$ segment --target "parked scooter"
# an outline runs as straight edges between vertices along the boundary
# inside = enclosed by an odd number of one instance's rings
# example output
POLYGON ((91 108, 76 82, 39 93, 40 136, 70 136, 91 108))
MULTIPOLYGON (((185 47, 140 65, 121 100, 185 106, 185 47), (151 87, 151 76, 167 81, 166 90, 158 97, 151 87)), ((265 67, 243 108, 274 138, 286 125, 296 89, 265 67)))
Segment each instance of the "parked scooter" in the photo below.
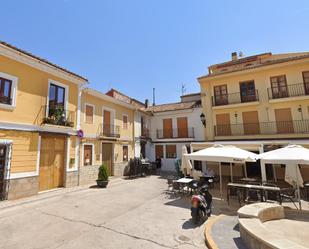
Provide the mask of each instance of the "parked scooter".
POLYGON ((199 194, 197 195, 193 195, 191 199, 191 214, 192 220, 194 224, 198 224, 200 221, 205 219, 206 218, 211 216, 211 212, 212 196, 209 192, 208 189, 208 184, 204 184, 199 190, 199 194))

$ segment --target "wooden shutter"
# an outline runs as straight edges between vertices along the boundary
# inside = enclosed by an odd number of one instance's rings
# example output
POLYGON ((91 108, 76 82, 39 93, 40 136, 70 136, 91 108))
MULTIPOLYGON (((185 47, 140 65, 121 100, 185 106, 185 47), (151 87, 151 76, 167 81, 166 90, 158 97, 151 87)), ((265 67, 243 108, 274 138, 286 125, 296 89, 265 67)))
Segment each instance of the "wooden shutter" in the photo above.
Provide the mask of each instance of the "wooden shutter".
POLYGON ((85 109, 86 117, 86 123, 88 123, 92 124, 93 122, 93 106, 88 105, 87 104, 85 109))
POLYGON ((229 113, 224 113, 226 114, 217 114, 216 117, 216 135, 218 136, 222 136, 231 135, 230 115, 229 113))
POLYGON ((164 157, 163 152, 163 145, 155 145, 155 154, 156 158, 163 158, 164 157))
POLYGON ((123 115, 123 129, 128 129, 128 117, 125 115, 123 115))
POLYGON ((289 108, 285 108, 281 109, 275 109, 275 114, 277 130, 277 133, 294 133, 293 123, 292 118, 291 109, 289 108))
POLYGON ((176 149, 176 145, 166 145, 166 158, 176 158, 177 156, 176 149))
POLYGON ((248 112, 243 112, 242 114, 244 130, 244 134, 246 135, 250 135, 259 134, 260 132, 259 120, 258 116, 258 112, 256 111, 250 111, 248 112))
POLYGON ((177 118, 177 126, 178 134, 178 138, 188 138, 188 126, 187 117, 179 117, 181 118, 177 118))
POLYGON ((110 111, 104 110, 103 115, 103 132, 104 136, 110 136, 111 134, 111 115, 110 111))
POLYGON ((163 119, 163 137, 166 138, 172 138, 173 136, 172 121, 172 119, 163 119))

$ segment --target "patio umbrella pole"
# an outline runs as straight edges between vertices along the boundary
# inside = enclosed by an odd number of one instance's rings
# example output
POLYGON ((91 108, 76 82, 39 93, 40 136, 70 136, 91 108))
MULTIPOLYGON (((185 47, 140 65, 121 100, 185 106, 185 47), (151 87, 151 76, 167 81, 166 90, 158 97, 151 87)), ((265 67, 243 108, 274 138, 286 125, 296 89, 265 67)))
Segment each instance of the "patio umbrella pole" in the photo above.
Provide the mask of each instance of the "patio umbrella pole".
POLYGON ((300 191, 299 182, 298 175, 299 165, 297 164, 295 168, 296 172, 297 182, 297 192, 299 205, 299 209, 302 210, 301 204, 300 191))
POLYGON ((220 182, 220 191, 221 201, 223 199, 222 196, 222 175, 221 166, 221 162, 219 162, 219 168, 220 182))
POLYGON ((232 163, 230 163, 230 172, 231 178, 231 182, 233 182, 233 174, 232 167, 232 163))

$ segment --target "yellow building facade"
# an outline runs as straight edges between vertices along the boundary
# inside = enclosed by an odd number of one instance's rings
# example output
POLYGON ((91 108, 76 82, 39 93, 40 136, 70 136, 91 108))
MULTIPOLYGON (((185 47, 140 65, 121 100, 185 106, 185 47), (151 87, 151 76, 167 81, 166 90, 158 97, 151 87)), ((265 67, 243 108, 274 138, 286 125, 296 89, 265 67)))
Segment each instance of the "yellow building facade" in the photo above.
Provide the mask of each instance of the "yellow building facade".
POLYGON ((12 199, 32 195, 52 188, 75 185, 77 178, 76 172, 78 168, 78 152, 79 142, 76 136, 76 132, 79 128, 80 102, 80 88, 87 83, 86 79, 58 66, 8 44, 1 42, 0 47, 0 172, 1 198, 12 199))
POLYGON ((83 90, 82 94, 81 109, 81 125, 84 135, 83 139, 81 141, 80 161, 81 173, 81 182, 84 184, 93 182, 97 178, 98 168, 102 164, 107 166, 110 175, 121 176, 125 174, 129 163, 129 159, 134 157, 134 113, 136 108, 132 105, 126 103, 92 89, 87 88, 83 90))
MULTIPOLYGON (((258 153, 281 147, 290 143, 294 143, 309 147, 309 53, 295 53, 274 55, 269 53, 240 58, 234 53, 231 61, 210 66, 208 75, 198 78, 201 89, 203 112, 206 118, 205 137, 206 143, 193 144, 193 148, 197 149, 211 146, 216 143, 235 145, 242 148, 258 153)), ((275 177, 282 178, 284 171, 282 167, 274 167, 275 177)), ((227 168, 226 175, 230 174, 227 168)), ((237 173, 242 176, 242 171, 237 173)), ((305 178, 309 176, 308 171, 305 178)), ((306 171, 305 167, 302 171, 306 171)))

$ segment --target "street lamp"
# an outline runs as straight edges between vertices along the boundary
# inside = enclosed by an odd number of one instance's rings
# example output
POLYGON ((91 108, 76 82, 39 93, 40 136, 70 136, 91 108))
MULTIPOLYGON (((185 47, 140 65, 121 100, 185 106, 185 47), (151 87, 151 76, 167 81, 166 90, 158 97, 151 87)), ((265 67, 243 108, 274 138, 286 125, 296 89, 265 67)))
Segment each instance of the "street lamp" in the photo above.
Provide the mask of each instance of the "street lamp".
POLYGON ((204 126, 205 128, 206 126, 206 121, 205 116, 202 112, 200 116, 201 121, 204 126))

